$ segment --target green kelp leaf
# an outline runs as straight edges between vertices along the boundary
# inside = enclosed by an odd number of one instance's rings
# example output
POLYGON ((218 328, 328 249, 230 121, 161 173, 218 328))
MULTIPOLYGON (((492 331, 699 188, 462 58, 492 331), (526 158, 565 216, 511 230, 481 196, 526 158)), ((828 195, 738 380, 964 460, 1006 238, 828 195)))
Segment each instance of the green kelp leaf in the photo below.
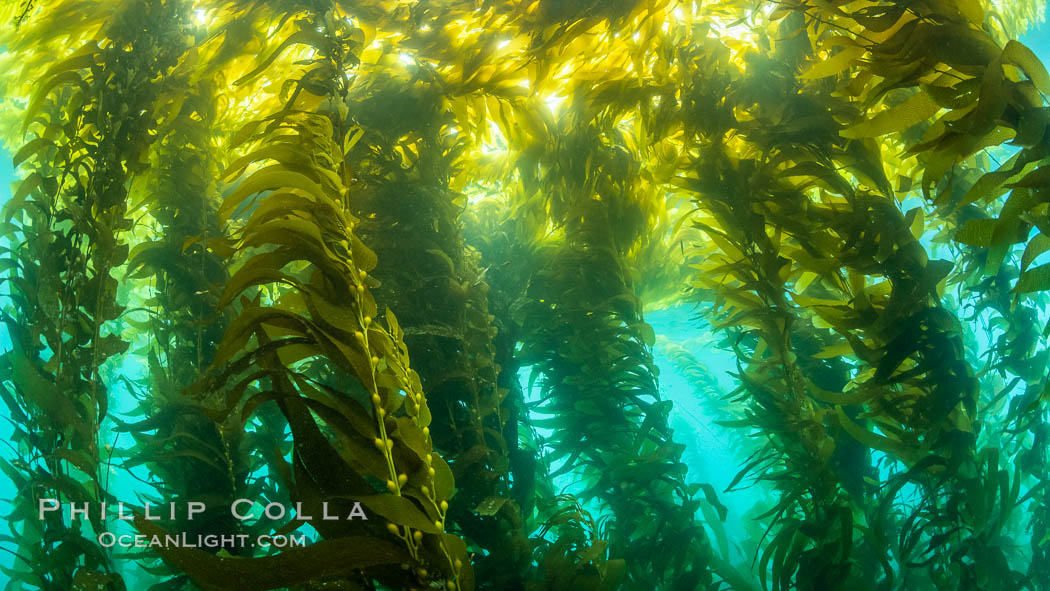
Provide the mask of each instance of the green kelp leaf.
POLYGON ((21 266, 18 260, 11 258, 0 258, 0 273, 3 273, 12 269, 16 269, 16 275, 21 273, 21 266))
POLYGON ((22 408, 16 401, 13 392, 10 391, 6 385, 0 382, 0 397, 8 408, 11 417, 20 424, 25 425, 29 424, 29 420, 22 408))
POLYGON ((40 371, 19 349, 15 348, 7 354, 12 368, 12 376, 19 390, 26 399, 30 400, 55 423, 73 428, 86 437, 91 435, 89 427, 78 412, 74 401, 53 382, 40 371))
POLYGON ((494 496, 490 496, 481 501, 474 510, 477 515, 486 516, 491 516, 496 515, 506 502, 508 500, 506 497, 494 496))
POLYGON ((392 523, 405 526, 431 534, 438 534, 443 533, 427 515, 421 510, 407 497, 390 494, 380 494, 382 495, 362 496, 356 497, 352 500, 359 501, 366 507, 381 517, 392 523))
POLYGON ((1021 68, 1039 91, 1045 95, 1050 95, 1050 76, 1041 61, 1031 49, 1016 40, 1010 40, 1003 50, 1003 59, 1021 68))
POLYGON ((376 266, 378 262, 376 254, 368 247, 355 235, 350 236, 351 242, 352 254, 354 262, 358 268, 370 273, 376 266))
POLYGON ((721 503, 713 486, 709 484, 704 483, 698 485, 703 492, 708 503, 716 509, 720 520, 724 522, 727 518, 728 512, 728 508, 721 503))
POLYGON ((859 442, 871 448, 894 456, 909 464, 913 464, 918 451, 910 448, 899 441, 883 436, 874 433, 856 424, 846 415, 841 406, 836 406, 835 411, 840 424, 847 433, 859 442))
POLYGON ((1044 108, 1027 109, 1021 115, 1017 125, 1017 134, 1011 143, 1016 146, 1031 147, 1036 145, 1042 140, 1046 133, 1047 127, 1050 123, 1050 107, 1042 107, 1044 108))
POLYGON ((93 478, 95 476, 98 466, 98 461, 82 451, 77 451, 66 448, 55 450, 56 457, 64 460, 77 468, 86 475, 93 478))
POLYGON ((68 475, 61 474, 48 478, 42 478, 38 483, 54 490, 67 496, 69 500, 77 502, 89 502, 97 499, 94 493, 95 486, 89 481, 81 481, 68 475))
POLYGON ((435 454, 432 460, 432 466, 435 470, 434 483, 435 481, 435 492, 438 499, 448 499, 452 497, 454 490, 454 477, 447 463, 439 456, 435 454))
POLYGON ((782 521, 780 531, 773 539, 763 552, 759 562, 759 573, 762 589, 769 589, 767 578, 770 561, 775 556, 772 569, 774 589, 780 589, 784 554, 792 541, 801 522, 793 518, 782 521))
POLYGON ((28 197, 31 193, 42 185, 43 179, 39 172, 35 171, 19 183, 18 187, 8 202, 4 204, 2 213, 4 222, 10 222, 14 216, 22 207, 28 197))
POLYGON ((620 588, 626 578, 627 572, 627 565, 624 559, 619 558, 606 561, 605 566, 605 571, 598 591, 614 591, 620 588))
POLYGON ((297 285, 298 282, 295 277, 266 266, 260 265, 256 267, 244 265, 233 277, 227 285, 225 290, 220 299, 220 306, 229 305, 235 298, 250 287, 271 284, 297 285))
POLYGON ((1043 165, 1028 174, 1018 181, 1014 183, 1009 184, 1008 187, 1013 188, 1023 187, 1024 188, 1041 188, 1050 186, 1050 165, 1043 165))
POLYGON ((639 335, 646 346, 651 348, 655 345, 656 337, 655 331, 652 326, 645 322, 641 322, 636 325, 639 335))
POLYGON ((996 219, 972 219, 967 221, 963 227, 957 232, 955 238, 957 241, 970 246, 981 247, 986 247, 991 246, 996 227, 1000 221, 996 219))
POLYGON ((863 121, 841 131, 840 136, 855 139, 879 136, 903 130, 928 119, 936 115, 941 108, 927 92, 918 92, 900 104, 878 114, 870 120, 863 121))
POLYGON ((708 503, 700 503, 700 508, 703 515, 706 527, 711 531, 715 538, 717 548, 720 557, 728 557, 730 552, 730 546, 725 526, 722 519, 713 507, 708 503))
POLYGON ((1021 269, 1022 273, 1026 271, 1033 261, 1040 255, 1050 249, 1050 236, 1042 233, 1038 234, 1027 244, 1021 259, 1021 269))
MULTIPOLYGON (((364 536, 353 536, 320 541, 305 547, 288 549, 272 556, 253 558, 223 557, 210 554, 200 549, 160 545, 156 550, 164 560, 188 575, 193 581, 207 591, 250 591, 275 589, 301 585, 326 578, 348 575, 357 570, 373 566, 408 562, 409 558, 404 550, 383 540, 364 536)), ((161 541, 171 533, 137 515, 133 524, 143 535, 160 537, 161 541)))
POLYGON ((1045 291, 1050 289, 1050 262, 1027 270, 1021 274, 1014 291, 1018 293, 1028 293, 1040 291, 1045 291))
POLYGON ((449 554, 453 560, 458 559, 462 561, 462 566, 456 578, 460 591, 473 591, 475 587, 474 575, 471 561, 468 555, 466 543, 463 539, 453 534, 445 533, 442 537, 449 554))
POLYGON ((986 173, 977 180, 960 201, 960 206, 964 206, 977 201, 989 201, 1000 197, 1006 189, 1002 186, 1014 175, 1011 171, 1001 170, 986 173))
POLYGON ((12 160, 13 166, 16 168, 23 162, 38 152, 50 146, 55 146, 55 143, 50 139, 42 137, 38 137, 24 144, 15 155, 12 160))

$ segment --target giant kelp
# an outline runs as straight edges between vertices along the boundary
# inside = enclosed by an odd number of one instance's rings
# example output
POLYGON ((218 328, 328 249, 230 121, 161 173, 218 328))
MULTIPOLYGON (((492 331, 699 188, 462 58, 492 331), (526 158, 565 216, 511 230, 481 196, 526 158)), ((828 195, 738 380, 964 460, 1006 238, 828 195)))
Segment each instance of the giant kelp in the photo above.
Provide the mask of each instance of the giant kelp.
MULTIPOLYGON (((10 519, 19 557, 11 577, 25 588, 120 587, 127 562, 140 561, 172 588, 805 589, 1045 589, 1050 497, 1047 485, 1046 211, 1050 74, 1014 36, 1043 17, 1037 2, 732 1, 709 4, 663 0, 608 2, 249 0, 58 2, 6 2, 4 44, 19 71, 5 78, 5 132, 22 177, 4 211, 4 316, 13 345, 3 356, 3 398, 16 425, 17 453, 4 468, 21 492, 10 519), (317 522, 319 541, 301 550, 219 553, 173 548, 115 559, 92 544, 88 532, 57 519, 32 520, 33 499, 113 500, 106 473, 121 465, 133 475, 149 471, 150 498, 227 501, 238 496, 347 511, 356 498, 375 518, 363 523, 317 522), (689 480, 679 433, 670 429, 644 306, 690 301, 737 360, 737 389, 723 396, 685 352, 674 356, 699 387, 676 396, 718 396, 719 428, 755 438, 729 489, 748 484, 776 493, 752 540, 733 540, 755 552, 752 565, 732 564, 717 490, 689 480), (133 421, 111 411, 113 396, 137 397, 133 421), (130 432, 107 449, 101 437, 130 432)), ((250 526, 211 516, 198 523, 136 524, 140 531, 234 532, 250 526)), ((291 520, 249 528, 293 531, 291 520)))
MULTIPOLYGON (((9 268, 18 270, 11 299, 15 307, 4 315, 14 345, 3 361, 11 385, 4 397, 13 415, 23 419, 16 439, 27 457, 7 466, 21 492, 11 525, 17 524, 19 570, 36 587, 57 589, 90 584, 116 589, 124 586, 106 554, 74 525, 65 525, 59 517, 35 520, 37 500, 43 498, 96 503, 109 500, 107 463, 99 433, 109 405, 107 384, 101 378, 106 360, 127 350, 128 344, 111 324, 123 313, 117 299, 118 281, 110 272, 125 263, 130 249, 125 237, 133 224, 128 215, 128 181, 143 168, 154 124, 154 110, 170 81, 161 76, 177 59, 181 48, 172 42, 179 25, 168 5, 127 4, 106 12, 102 6, 83 6, 85 26, 99 26, 101 39, 88 41, 43 73, 24 114, 22 129, 33 137, 18 152, 14 161, 31 169, 26 182, 4 209, 9 268)), ((21 43, 50 43, 70 40, 62 26, 44 19, 20 38, 21 43)), ((104 526, 96 513, 91 528, 99 534, 104 526)))

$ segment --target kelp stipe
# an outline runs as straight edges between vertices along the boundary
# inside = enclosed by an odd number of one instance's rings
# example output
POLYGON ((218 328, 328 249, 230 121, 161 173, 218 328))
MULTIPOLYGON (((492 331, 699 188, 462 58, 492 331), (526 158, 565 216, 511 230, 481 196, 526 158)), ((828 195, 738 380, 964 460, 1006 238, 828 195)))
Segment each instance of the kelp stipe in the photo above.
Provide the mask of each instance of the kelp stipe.
MULTIPOLYGON (((499 384, 501 368, 493 342, 497 332, 488 309, 488 287, 474 251, 463 243, 458 226, 463 196, 449 189, 446 171, 450 169, 458 144, 435 114, 420 106, 440 103, 430 86, 411 85, 392 77, 356 90, 363 93, 351 115, 361 127, 361 138, 355 145, 359 184, 355 188, 365 197, 356 205, 362 239, 374 248, 382 263, 373 275, 378 282, 377 299, 397 312, 409 350, 421 353, 422 362, 415 364, 432 409, 434 445, 451 464, 459 489, 450 503, 449 520, 471 546, 481 550, 474 561, 480 588, 520 588, 531 553, 521 509, 511 495, 511 455, 519 453, 517 437, 509 440, 505 434, 516 434, 520 393, 508 399, 511 390, 499 384), (413 110, 388 119, 391 106, 400 103, 413 110), (421 158, 410 157, 413 147, 421 158)), ((382 65, 376 64, 374 72, 381 77, 382 65)))
MULTIPOLYGON (((116 431, 130 433, 135 443, 122 465, 126 470, 141 465, 148 470, 156 492, 149 498, 155 505, 200 503, 207 508, 199 516, 182 512, 163 526, 196 539, 200 536, 261 535, 263 523, 249 525, 233 516, 229 509, 236 500, 246 498, 288 503, 288 495, 274 479, 252 478, 252 473, 265 473, 273 450, 288 447, 285 441, 270 441, 281 434, 244 430, 237 416, 218 421, 188 388, 202 378, 213 359, 229 318, 218 307, 218 296, 229 279, 224 260, 206 246, 219 237, 216 144, 214 137, 217 116, 213 82, 205 80, 192 85, 188 68, 182 67, 171 74, 185 94, 172 96, 170 105, 177 113, 159 131, 149 169, 132 187, 132 196, 147 210, 157 234, 132 246, 124 280, 149 282, 148 297, 125 315, 125 321, 144 331, 145 343, 138 353, 146 357, 148 372, 136 392, 138 420, 120 426, 116 431)), ((182 570, 166 567, 172 578, 163 583, 165 589, 187 588, 191 584, 182 570)), ((231 548, 226 551, 236 556, 252 552, 250 548, 231 548)), ((149 570, 155 576, 165 572, 165 566, 158 565, 149 570)))
MULTIPOLYGON (((849 349, 872 368, 855 378, 856 393, 845 398, 812 379, 807 404, 834 404, 835 416, 823 421, 862 444, 897 458, 906 466, 882 492, 878 512, 858 506, 874 526, 868 549, 883 547, 884 586, 894 586, 894 575, 887 557, 908 568, 897 574, 905 588, 915 585, 1016 588, 1024 576, 1010 569, 1000 548, 986 546, 1018 500, 1019 476, 999 469, 996 450, 977 451, 970 419, 976 412, 977 383, 963 356, 962 340, 952 315, 934 302, 943 288, 937 286, 951 267, 945 262, 929 261, 916 239, 922 233, 922 211, 912 210, 906 219, 880 196, 855 192, 828 164, 847 165, 853 174, 887 197, 894 194, 882 173, 882 164, 862 151, 866 138, 887 131, 873 131, 876 123, 910 124, 885 116, 840 132, 848 141, 835 140, 824 153, 801 153, 796 146, 782 146, 774 153, 787 164, 772 174, 750 170, 750 181, 723 184, 754 192, 757 178, 810 178, 822 193, 846 196, 809 228, 827 228, 847 240, 838 248, 830 247, 835 235, 821 236, 784 214, 790 212, 805 218, 822 210, 814 205, 788 207, 786 197, 799 190, 784 183, 770 194, 776 196, 776 209, 762 208, 764 220, 747 211, 747 218, 726 223, 725 213, 733 207, 713 209, 702 196, 697 203, 712 212, 719 225, 704 226, 732 243, 739 261, 756 260, 754 247, 733 239, 725 230, 758 221, 758 252, 769 257, 765 276, 780 283, 769 295, 789 291, 784 279, 800 278, 791 299, 847 339, 849 349), (917 507, 904 509, 903 520, 891 525, 886 513, 906 480, 916 483, 927 496, 917 507), (823 252, 840 252, 849 274, 832 275, 833 266, 817 263, 810 252, 818 244, 823 252), (876 435, 856 423, 856 411, 849 413, 850 404, 866 404, 883 435, 876 435), (944 543, 958 544, 956 555, 972 552, 972 567, 962 568, 944 562, 944 543), (877 274, 887 279, 891 291, 879 295, 862 276, 877 274), (797 241, 807 250, 791 254, 780 242, 797 241), (987 522, 992 503, 1000 505, 999 521, 987 522), (891 546, 888 528, 900 528, 899 544, 891 546), (988 501, 975 504, 971 495, 987 495, 988 501), (832 220, 843 215, 841 227, 832 220), (850 206, 860 214, 849 216, 850 206)), ((812 561, 780 564, 778 560, 792 560, 794 550, 776 553, 773 567, 776 587, 786 583, 777 577, 796 577, 793 584, 802 589, 822 579, 807 571, 812 561)), ((711 169, 700 171, 694 184, 701 193, 719 189, 711 169)), ((771 126, 767 123, 744 137, 765 147, 771 126)), ((774 343, 789 343, 792 358, 802 361, 803 342, 776 337, 774 343)), ((725 294, 737 309, 754 307, 758 300, 725 294)), ((784 91, 769 95, 771 112, 782 112, 784 91)), ((740 274, 742 283, 760 288, 771 279, 755 281, 750 274, 740 274)), ((783 300, 770 307, 783 313, 795 307, 783 300)), ((827 340, 819 357, 837 358, 827 340)), ((749 115, 761 121, 762 97, 749 115)), ((1013 44, 1003 54, 1021 56, 1021 51, 1013 44)), ((720 170, 742 168, 741 164, 729 161, 720 170)), ((939 176, 927 162, 927 179, 939 176)), ((837 129, 840 124, 829 119, 824 129, 837 129)), ((814 117, 810 117, 811 132, 821 128, 814 117)), ((838 435, 831 450, 842 446, 844 440, 838 435)), ((827 111, 847 113, 848 104, 827 111)), ((776 367, 791 367, 784 358, 777 360, 776 367)), ((815 74, 815 78, 827 77, 832 72, 815 74)), ((838 551, 832 557, 849 557, 838 551)))
MULTIPOLYGON (((454 481, 446 463, 434 452, 429 427, 431 418, 418 376, 410 367, 401 329, 394 314, 387 309, 383 328, 368 285, 376 256, 355 236, 356 219, 347 211, 353 198, 345 149, 357 130, 348 128, 346 117, 347 68, 354 59, 357 31, 336 15, 334 6, 298 14, 292 35, 310 43, 318 51, 309 71, 291 82, 290 96, 275 114, 247 123, 238 135, 248 153, 231 164, 224 176, 237 179, 250 165, 266 163, 238 183, 219 209, 223 219, 244 211, 244 222, 234 230, 232 249, 244 257, 228 283, 220 305, 240 304, 216 354, 217 384, 227 384, 225 412, 239 412, 244 420, 261 404, 274 400, 289 423, 293 439, 292 465, 283 473, 294 500, 318 515, 323 501, 339 505, 356 498, 387 521, 386 525, 318 522, 315 527, 327 540, 301 551, 313 561, 327 562, 324 570, 291 576, 276 566, 255 576, 269 585, 296 585, 333 577, 375 579, 399 586, 440 581, 446 589, 473 589, 471 568, 460 539, 443 531, 454 481)), ((190 568, 190 576, 200 582, 224 578, 229 563, 218 559, 190 568)), ((266 560, 237 568, 266 569, 266 560)))
POLYGON ((578 474, 584 480, 579 495, 583 500, 596 499, 609 511, 607 537, 609 560, 600 571, 605 585, 615 585, 622 576, 624 588, 711 585, 710 548, 705 531, 694 517, 700 501, 691 500, 697 489, 685 486, 679 448, 671 439, 666 416, 669 403, 660 400, 651 355, 652 329, 644 323, 624 260, 645 220, 647 203, 635 193, 631 181, 632 163, 628 154, 610 141, 605 105, 597 105, 597 114, 576 113, 584 123, 565 122, 561 137, 550 135, 550 155, 531 154, 520 161, 521 194, 528 195, 546 186, 556 190, 545 196, 555 224, 564 235, 536 240, 540 263, 528 278, 528 288, 512 310, 522 334, 522 362, 532 366, 530 383, 535 381, 541 393, 534 424, 551 430, 548 459, 558 474, 578 474), (656 532, 650 523, 664 524, 656 532))

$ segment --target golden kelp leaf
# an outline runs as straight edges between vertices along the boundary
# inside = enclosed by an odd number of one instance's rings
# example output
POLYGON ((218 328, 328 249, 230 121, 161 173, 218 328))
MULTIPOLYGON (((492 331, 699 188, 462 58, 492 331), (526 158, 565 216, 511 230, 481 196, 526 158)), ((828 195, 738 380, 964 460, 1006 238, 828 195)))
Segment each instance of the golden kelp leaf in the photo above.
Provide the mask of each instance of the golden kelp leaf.
POLYGON ((307 29, 298 31, 292 34, 273 51, 257 68, 243 76, 234 82, 234 86, 244 84, 265 71, 274 60, 290 46, 296 44, 303 44, 318 48, 322 47, 327 40, 325 36, 319 32, 307 29))
POLYGON ((921 208, 915 208, 909 212, 909 215, 914 215, 910 225, 910 231, 913 237, 917 240, 921 238, 925 230, 925 215, 921 208))
POLYGON ((1010 127, 1004 126, 995 126, 992 130, 982 136, 974 143, 972 142, 966 145, 966 150, 959 155, 962 157, 968 157, 986 148, 993 146, 998 146, 1010 141, 1016 136, 1016 131, 1010 127))
POLYGON ((1010 195, 1000 212, 991 237, 985 265, 985 272, 990 275, 996 275, 1003 261, 1013 245, 1021 240, 1017 234, 1022 222, 1021 216, 1039 203, 1039 198, 1036 193, 1025 188, 1016 188, 1010 195))
POLYGON ((954 4, 957 10, 971 23, 979 27, 983 27, 985 16, 984 9, 978 0, 955 0, 954 4))
POLYGON ((902 103, 878 114, 874 118, 859 123, 841 131, 840 136, 853 139, 875 137, 903 130, 934 116, 941 108, 927 92, 920 91, 902 103))
POLYGON ((1041 61, 1032 50, 1018 41, 1010 40, 1006 45, 1003 51, 1003 59, 1021 68, 1039 91, 1045 95, 1050 95, 1050 76, 1041 61))
POLYGON ((598 591, 613 591, 620 589, 627 574, 627 568, 626 561, 621 558, 609 560, 604 564, 605 570, 604 575, 598 591))
POLYGON ((816 354, 812 356, 817 359, 826 359, 839 357, 853 355, 853 349, 848 341, 840 341, 839 343, 832 345, 826 347, 816 354))
POLYGON ((305 217, 338 219, 338 212, 333 210, 328 202, 315 202, 308 198, 295 193, 282 193, 268 194, 252 212, 248 222, 244 224, 242 231, 248 233, 265 227, 269 223, 281 218, 294 217, 307 218, 305 217))
POLYGON ((89 85, 77 71, 67 71, 56 75, 49 79, 43 84, 36 89, 29 105, 26 110, 23 126, 23 131, 27 130, 31 122, 35 119, 36 115, 42 107, 45 100, 56 87, 68 84, 80 87, 85 93, 89 92, 89 85))
POLYGON ((862 56, 866 51, 865 47, 858 45, 847 45, 832 56, 826 60, 817 62, 800 76, 801 79, 808 80, 817 79, 837 75, 848 69, 851 63, 862 56))
POLYGON ((351 242, 352 254, 354 262, 359 269, 370 272, 376 267, 378 260, 374 252, 369 248, 355 235, 351 235, 351 242))
POLYGON ((244 348, 245 344, 250 340, 255 332, 262 324, 268 322, 274 324, 281 319, 285 327, 296 323, 301 327, 300 334, 306 334, 308 330, 306 320, 294 313, 276 309, 253 306, 247 306, 244 312, 236 318, 227 331, 229 338, 218 347, 213 364, 218 365, 223 364, 244 348))
POLYGON ((794 292, 801 295, 812 282, 820 276, 816 273, 805 270, 795 282, 794 287, 794 292))
POLYGON ((272 143, 233 161, 220 176, 218 180, 231 180, 241 175, 249 165, 270 159, 285 163, 302 159, 301 151, 288 144, 272 143))
POLYGON ((364 129, 359 126, 354 126, 348 130, 344 139, 343 146, 343 153, 345 154, 349 153, 364 135, 364 129))
POLYGON ((835 392, 822 389, 807 380, 807 385, 806 392, 814 399, 833 405, 854 405, 861 404, 874 397, 877 393, 877 389, 873 388, 869 388, 864 390, 856 390, 845 392, 835 392))
POLYGON ((291 171, 278 166, 270 166, 256 172, 243 181, 232 194, 225 199, 219 209, 218 214, 221 221, 225 222, 245 199, 250 196, 267 190, 288 189, 298 189, 322 202, 325 198, 324 189, 318 184, 301 173, 291 171))
POLYGON ((98 61, 99 45, 94 41, 89 41, 77 53, 50 68, 39 78, 48 82, 36 87, 32 98, 24 116, 25 126, 34 118, 43 101, 53 88, 64 82, 73 82, 85 88, 83 80, 77 72, 95 65, 98 61))

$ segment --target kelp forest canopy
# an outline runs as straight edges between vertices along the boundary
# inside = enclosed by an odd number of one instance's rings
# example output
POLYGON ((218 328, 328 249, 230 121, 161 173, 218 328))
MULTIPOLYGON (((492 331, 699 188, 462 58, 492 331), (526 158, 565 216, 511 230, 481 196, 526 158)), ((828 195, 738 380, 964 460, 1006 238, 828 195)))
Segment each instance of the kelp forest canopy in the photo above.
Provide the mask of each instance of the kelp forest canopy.
POLYGON ((1018 40, 1046 18, 1040 0, 723 0, 5 0, 0 3, 0 136, 13 161, 11 192, 0 212, 0 408, 4 408, 2 566, 8 590, 334 590, 423 589, 516 591, 1050 590, 1050 313, 1050 75, 1035 51, 1018 40), (105 545, 106 531, 155 536, 309 536, 302 546, 105 545), (132 506, 135 519, 39 510, 44 501, 132 506), (243 521, 227 509, 239 498, 289 511, 243 521), (145 519, 145 504, 202 505, 204 513, 145 519), (362 509, 368 520, 296 520, 300 515, 351 515, 362 509))

